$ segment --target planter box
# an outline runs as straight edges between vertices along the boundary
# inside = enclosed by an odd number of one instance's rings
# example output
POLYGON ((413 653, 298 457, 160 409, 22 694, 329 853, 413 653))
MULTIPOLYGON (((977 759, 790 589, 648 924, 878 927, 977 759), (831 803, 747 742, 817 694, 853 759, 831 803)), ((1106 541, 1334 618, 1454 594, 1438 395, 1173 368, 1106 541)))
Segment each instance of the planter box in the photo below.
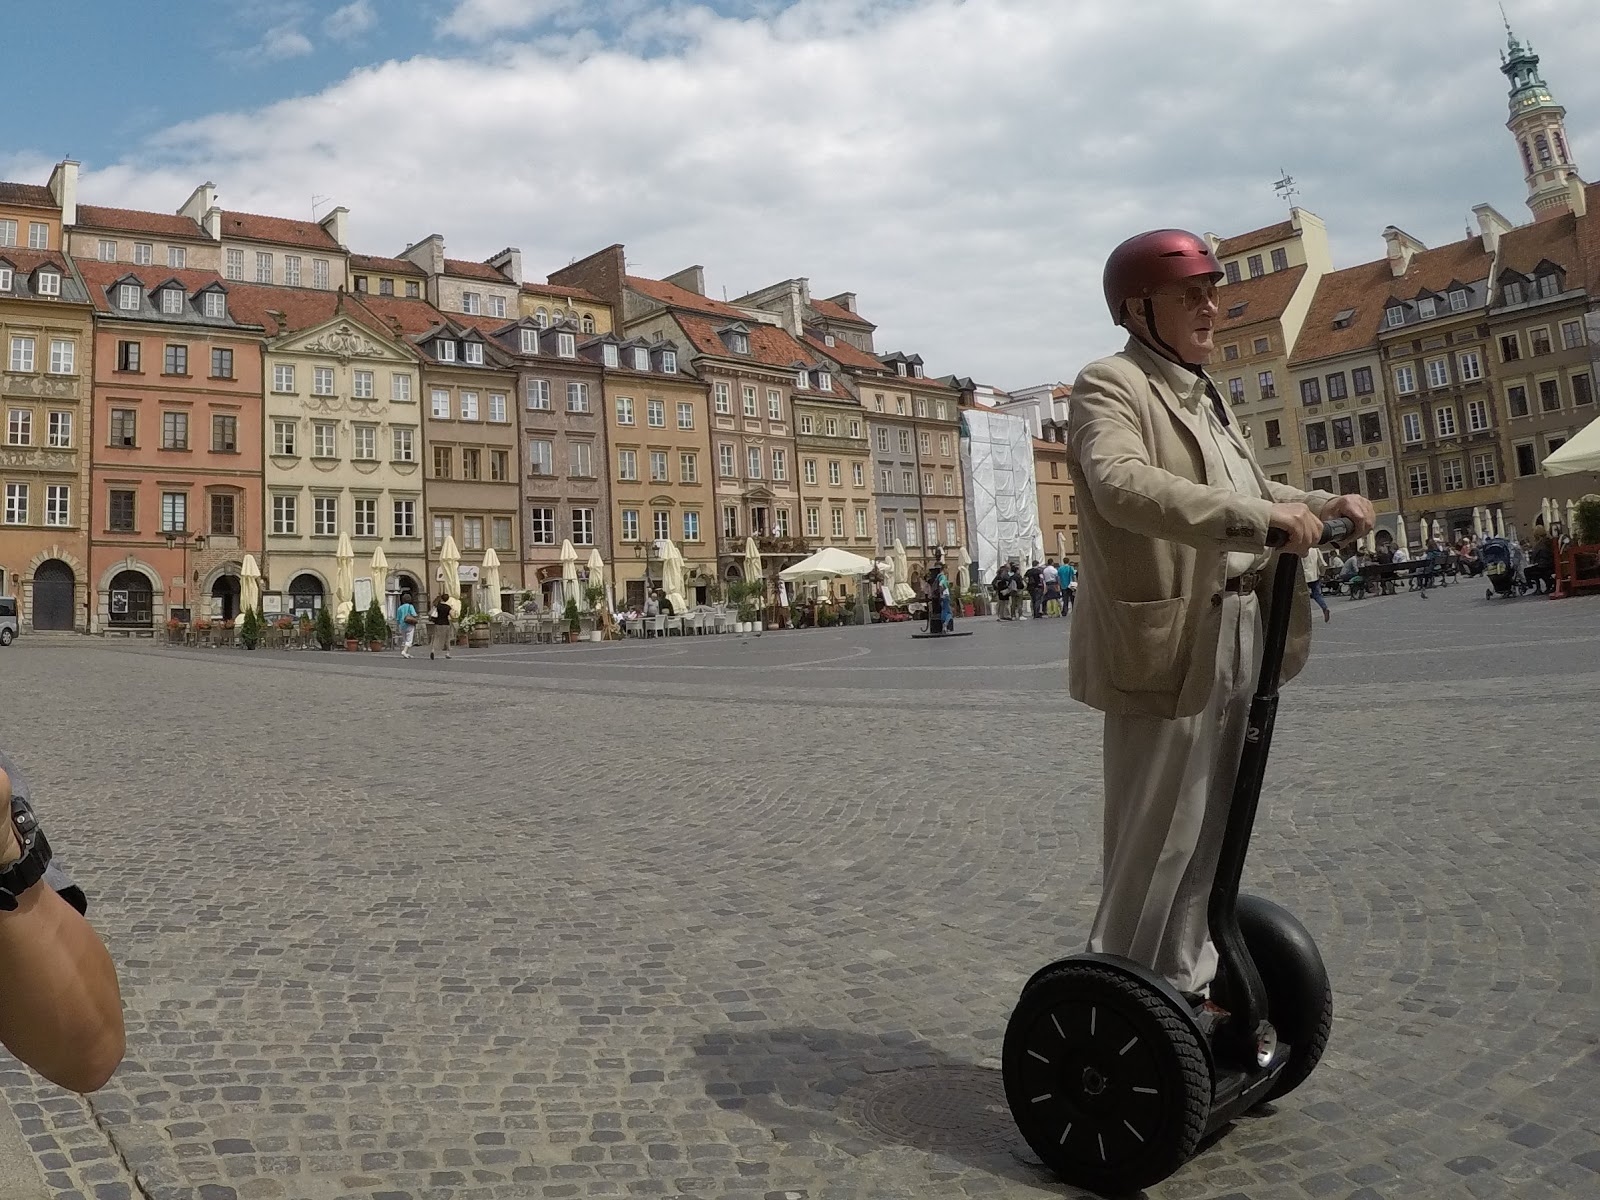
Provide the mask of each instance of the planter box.
POLYGON ((347 652, 354 652, 359 650, 361 645, 359 641, 351 639, 346 639, 344 645, 347 652))
POLYGON ((469 633, 467 643, 473 647, 487 647, 490 643, 489 628, 481 625, 473 628, 469 633))
POLYGON ((386 649, 387 645, 386 641, 373 640, 368 643, 370 652, 380 652, 386 649))

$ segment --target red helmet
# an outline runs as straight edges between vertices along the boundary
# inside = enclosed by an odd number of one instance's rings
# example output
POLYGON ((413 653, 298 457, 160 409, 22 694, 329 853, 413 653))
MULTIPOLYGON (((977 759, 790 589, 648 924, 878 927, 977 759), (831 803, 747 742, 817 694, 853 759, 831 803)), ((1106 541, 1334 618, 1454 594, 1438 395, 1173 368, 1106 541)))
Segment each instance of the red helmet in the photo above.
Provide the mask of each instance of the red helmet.
POLYGON ((1219 279, 1225 272, 1207 241, 1193 233, 1176 229, 1164 229, 1139 234, 1121 243, 1109 256, 1104 270, 1103 283, 1106 302, 1116 325, 1124 324, 1123 306, 1126 301, 1146 298, 1163 285, 1203 276, 1219 279))

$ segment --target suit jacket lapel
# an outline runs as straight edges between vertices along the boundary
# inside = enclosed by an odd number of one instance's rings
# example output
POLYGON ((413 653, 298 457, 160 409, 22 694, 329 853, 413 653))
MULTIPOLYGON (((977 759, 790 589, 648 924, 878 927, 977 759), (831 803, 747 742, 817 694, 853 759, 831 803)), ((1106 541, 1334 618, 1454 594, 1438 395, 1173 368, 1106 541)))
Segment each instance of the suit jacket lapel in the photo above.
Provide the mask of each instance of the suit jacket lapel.
POLYGON ((1163 373, 1151 360, 1152 354, 1135 339, 1129 339, 1128 352, 1140 363, 1155 394, 1181 427, 1186 430, 1200 452, 1205 478, 1201 481, 1209 485, 1215 479, 1228 477, 1222 463, 1218 460, 1214 443, 1210 433, 1202 425, 1203 418, 1180 399, 1163 373))

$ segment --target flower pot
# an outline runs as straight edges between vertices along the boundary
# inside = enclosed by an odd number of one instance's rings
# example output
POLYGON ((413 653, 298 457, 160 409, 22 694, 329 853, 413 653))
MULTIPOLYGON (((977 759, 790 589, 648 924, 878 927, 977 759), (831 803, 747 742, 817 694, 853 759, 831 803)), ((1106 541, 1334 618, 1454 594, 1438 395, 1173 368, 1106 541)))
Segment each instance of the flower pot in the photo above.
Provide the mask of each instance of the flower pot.
POLYGON ((589 636, 591 641, 595 642, 599 642, 604 639, 604 635, 603 631, 598 629, 591 632, 589 636))
POLYGON ((575 644, 580 640, 580 635, 579 631, 570 629, 565 632, 565 642, 568 644, 575 644))
POLYGON ((369 650, 372 652, 382 652, 386 647, 386 642, 378 640, 373 640, 369 642, 369 650))
POLYGON ((761 634, 764 628, 764 623, 758 620, 751 623, 751 631, 757 635, 761 634))
POLYGON ((359 641, 352 639, 346 639, 344 643, 347 652, 354 652, 360 650, 360 645, 359 641))
POLYGON ((490 632, 487 626, 480 625, 473 628, 470 632, 467 640, 469 645, 475 647, 487 647, 490 643, 490 632))
POLYGON ((751 623, 742 621, 737 621, 734 626, 736 634, 745 634, 749 632, 751 623))

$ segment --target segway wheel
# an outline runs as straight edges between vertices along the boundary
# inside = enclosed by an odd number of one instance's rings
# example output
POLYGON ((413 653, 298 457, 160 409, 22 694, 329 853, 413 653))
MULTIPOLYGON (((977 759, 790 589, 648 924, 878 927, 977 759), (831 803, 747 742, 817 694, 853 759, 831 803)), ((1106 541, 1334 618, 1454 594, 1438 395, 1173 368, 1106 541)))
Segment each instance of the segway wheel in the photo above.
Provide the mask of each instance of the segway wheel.
POLYGON ((1192 1026, 1162 993, 1133 975, 1097 964, 1068 962, 1040 977, 1025 990, 1007 1026, 1002 1061, 1008 1105, 1025 1140, 1047 1167, 1065 1182, 1109 1195, 1132 1192, 1164 1180, 1193 1154, 1202 1136, 1213 1093, 1209 1065, 1192 1026))
POLYGON ((1330 1038, 1333 1015, 1333 996, 1327 971, 1314 940, 1301 923, 1288 910, 1259 897, 1240 895, 1236 906, 1239 926, 1268 996, 1268 1017, 1280 1039, 1290 1046, 1289 1061, 1264 1099, 1270 1101, 1289 1094, 1309 1077, 1322 1057, 1330 1038))

